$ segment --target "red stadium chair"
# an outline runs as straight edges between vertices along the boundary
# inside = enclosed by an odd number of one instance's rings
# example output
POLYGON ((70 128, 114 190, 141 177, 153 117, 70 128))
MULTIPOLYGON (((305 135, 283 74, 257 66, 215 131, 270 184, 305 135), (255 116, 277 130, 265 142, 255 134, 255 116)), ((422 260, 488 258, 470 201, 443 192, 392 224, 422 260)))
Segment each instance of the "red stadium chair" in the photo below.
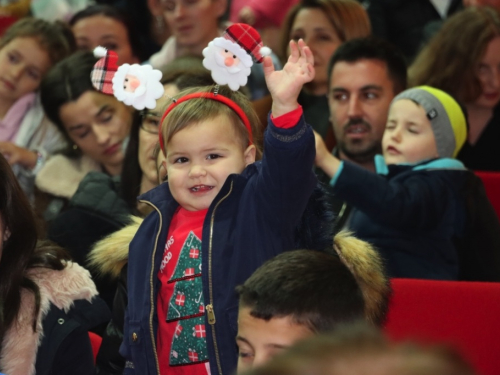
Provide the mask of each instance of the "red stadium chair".
POLYGON ((390 304, 388 318, 385 329, 389 336, 396 340, 407 339, 414 339, 426 342, 443 342, 451 344, 458 349, 481 375, 498 375, 500 371, 500 283, 422 280, 410 279, 392 279, 392 285, 394 293, 390 304))
POLYGON ((477 171, 473 171, 482 181, 484 185, 487 195, 499 218, 500 218, 500 172, 493 172, 477 171))
POLYGON ((0 16, 0 36, 3 35, 6 30, 14 23, 18 20, 17 18, 9 16, 0 16))

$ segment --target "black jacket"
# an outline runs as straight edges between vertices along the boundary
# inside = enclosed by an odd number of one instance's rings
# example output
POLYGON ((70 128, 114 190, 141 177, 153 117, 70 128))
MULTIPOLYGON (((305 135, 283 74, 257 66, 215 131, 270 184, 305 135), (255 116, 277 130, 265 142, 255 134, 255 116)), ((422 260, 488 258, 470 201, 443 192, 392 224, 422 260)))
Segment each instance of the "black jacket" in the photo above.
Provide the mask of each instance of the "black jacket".
MULTIPOLYGON (((101 172, 89 172, 79 184, 77 191, 69 202, 69 207, 55 218, 50 224, 48 232, 48 238, 69 251, 74 261, 86 267, 87 256, 93 244, 108 235, 118 230, 129 223, 130 210, 127 204, 119 195, 119 178, 113 177, 101 172)), ((106 302, 111 310, 113 304, 113 300, 117 285, 115 280, 95 272, 91 269, 92 276, 100 295, 106 302)))
POLYGON ((89 338, 89 332, 99 327, 110 319, 110 312, 105 303, 99 297, 95 297, 91 303, 85 300, 77 300, 68 312, 63 311, 52 304, 49 311, 42 322, 44 335, 38 352, 36 366, 36 375, 89 375, 94 373, 94 357, 89 338), (75 365, 75 354, 79 357, 78 366, 75 365))
MULTIPOLYGON (((481 181, 470 171, 466 170, 460 162, 450 159, 438 159, 418 165, 390 165, 383 175, 372 173, 345 161, 341 170, 333 179, 333 193, 355 207, 348 225, 358 237, 371 243, 378 249, 385 261, 390 277, 398 277, 454 280, 458 279, 500 281, 500 223, 484 192, 481 181)), ((384 166, 383 159, 378 158, 377 167, 384 166)))
MULTIPOLYGON (((425 38, 424 33, 426 25, 432 21, 441 20, 441 17, 430 0, 368 0, 367 10, 370 20, 373 34, 387 40, 399 48, 403 53, 409 62, 414 58, 421 47, 425 38)), ((447 13, 448 16, 463 8, 462 1, 458 0, 452 0, 447 13)))

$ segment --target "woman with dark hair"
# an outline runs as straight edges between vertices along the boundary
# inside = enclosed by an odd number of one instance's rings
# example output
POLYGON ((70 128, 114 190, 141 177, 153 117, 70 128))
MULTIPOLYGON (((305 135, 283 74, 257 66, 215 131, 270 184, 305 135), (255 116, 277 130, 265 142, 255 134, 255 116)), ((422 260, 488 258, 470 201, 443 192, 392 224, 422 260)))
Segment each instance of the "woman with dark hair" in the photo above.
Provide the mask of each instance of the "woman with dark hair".
POLYGON ((47 220, 53 219, 74 195, 83 179, 90 172, 100 172, 101 177, 106 177, 111 185, 118 181, 112 177, 121 175, 125 145, 133 119, 133 109, 120 102, 113 96, 99 92, 91 85, 90 74, 97 59, 90 52, 78 52, 58 63, 42 81, 41 88, 42 105, 48 117, 59 129, 65 137, 69 146, 63 153, 56 155, 49 160, 37 175, 36 184, 39 190, 53 197, 44 215, 47 220))
MULTIPOLYGON (((39 207, 48 223, 48 238, 67 249, 78 264, 85 264, 86 256, 92 244, 99 239, 119 229, 128 223, 129 209, 118 193, 120 177, 124 160, 125 146, 134 118, 138 119, 133 109, 118 101, 115 97, 98 91, 92 86, 90 74, 97 59, 89 52, 77 52, 55 66, 44 79, 41 86, 42 104, 47 115, 63 134, 71 146, 63 153, 53 156, 37 174, 36 185, 48 202, 45 209, 39 207)), ((97 275, 93 275, 98 289, 103 299, 111 306, 114 292, 116 286, 97 275)))
POLYGON ((96 296, 97 292, 88 272, 77 264, 70 261, 68 254, 58 247, 47 245, 37 246, 37 234, 35 220, 28 201, 5 158, 0 155, 0 232, 0 343, 0 371, 9 375, 88 374, 93 372, 93 363, 92 350, 88 335, 89 326, 81 312, 71 307, 81 299, 90 301, 96 296))
POLYGON ((148 57, 143 55, 141 43, 135 31, 135 25, 130 18, 116 8, 108 5, 92 5, 75 14, 69 22, 72 30, 75 37, 78 49, 85 51, 93 51, 95 47, 101 46, 114 51, 118 54, 118 65, 126 63, 133 64, 146 59, 148 57))
POLYGON ((435 87, 447 92, 464 104, 468 112, 469 132, 467 140, 457 157, 470 169, 500 171, 500 157, 497 151, 500 135, 500 13, 492 7, 482 6, 480 7, 468 7, 450 17, 438 32, 422 50, 409 69, 409 80, 411 86, 427 85, 435 87))

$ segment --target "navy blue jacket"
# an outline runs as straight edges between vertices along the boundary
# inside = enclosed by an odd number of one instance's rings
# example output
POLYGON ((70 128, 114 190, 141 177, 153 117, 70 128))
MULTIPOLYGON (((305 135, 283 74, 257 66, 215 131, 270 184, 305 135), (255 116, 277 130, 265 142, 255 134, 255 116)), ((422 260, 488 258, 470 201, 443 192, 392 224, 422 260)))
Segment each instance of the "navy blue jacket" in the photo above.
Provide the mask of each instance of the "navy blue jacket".
POLYGON ((475 176, 458 161, 453 159, 437 159, 416 165, 385 165, 382 158, 376 157, 377 174, 367 171, 349 162, 344 162, 342 168, 332 180, 334 194, 354 207, 348 225, 358 237, 373 244, 379 251, 385 261, 388 273, 392 277, 399 277, 455 280, 459 278, 459 256, 454 240, 464 234, 468 222, 466 203, 467 196, 462 193, 468 179, 475 176))
MULTIPOLYGON (((316 179, 312 171, 315 154, 314 133, 301 117, 297 125, 289 129, 277 129, 270 120, 265 135, 264 156, 262 161, 251 164, 240 174, 231 174, 209 208, 204 224, 202 235, 202 280, 206 312, 207 342, 211 374, 233 374, 237 361, 237 348, 235 342, 237 327, 238 297, 235 291, 236 286, 243 283, 262 263, 282 252, 294 248, 294 233, 316 184, 316 179)), ((124 375, 137 374, 146 375, 159 373, 156 349, 157 321, 156 304, 160 284, 157 278, 169 225, 178 205, 170 193, 166 183, 141 196, 141 200, 152 206, 156 210, 146 218, 130 245, 128 269, 128 286, 129 302, 125 316, 124 337, 120 352, 126 360, 124 375)))

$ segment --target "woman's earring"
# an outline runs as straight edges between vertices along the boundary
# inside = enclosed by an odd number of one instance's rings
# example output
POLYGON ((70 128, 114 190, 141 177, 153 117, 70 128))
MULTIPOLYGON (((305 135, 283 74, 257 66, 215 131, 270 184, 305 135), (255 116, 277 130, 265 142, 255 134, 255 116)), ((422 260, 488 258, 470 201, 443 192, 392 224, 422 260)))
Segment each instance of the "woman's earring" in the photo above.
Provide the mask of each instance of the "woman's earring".
POLYGON ((78 146, 75 144, 73 144, 72 149, 76 151, 77 149, 78 151, 78 146))
POLYGON ((155 18, 155 27, 158 34, 163 34, 165 31, 165 22, 164 18, 160 15, 157 15, 155 18))

